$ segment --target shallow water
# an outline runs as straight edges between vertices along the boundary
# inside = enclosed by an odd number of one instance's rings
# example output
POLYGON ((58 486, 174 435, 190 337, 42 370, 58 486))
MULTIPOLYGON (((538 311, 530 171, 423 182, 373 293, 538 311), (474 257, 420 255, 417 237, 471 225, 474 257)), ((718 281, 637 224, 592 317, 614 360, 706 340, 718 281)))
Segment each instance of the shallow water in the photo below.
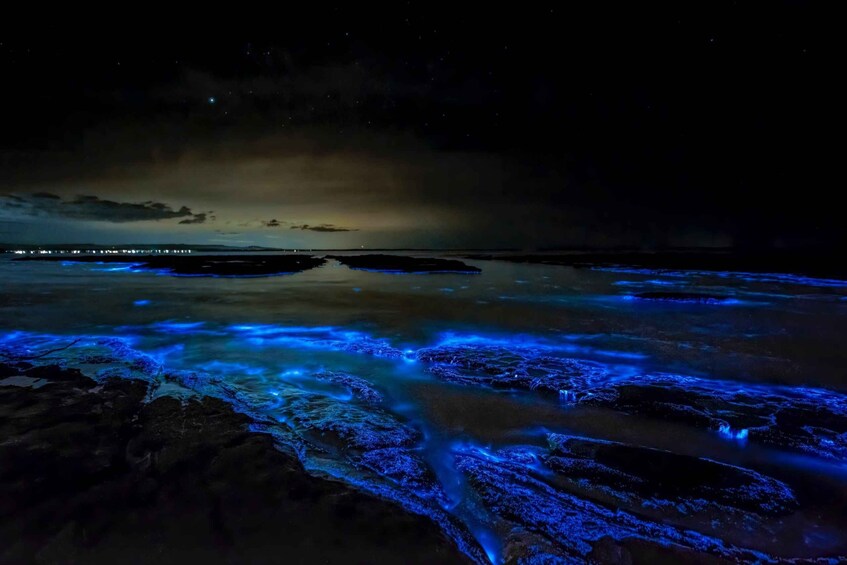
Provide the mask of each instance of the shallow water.
MULTIPOLYGON (((704 525, 689 510, 673 524, 774 557, 847 554, 847 460, 847 437, 828 437, 809 449, 758 441, 740 428, 726 429, 595 402, 569 389, 552 395, 520 386, 493 388, 439 377, 421 353, 428 348, 452 348, 490 360, 493 349, 521 350, 525 355, 585 361, 603 371, 603 386, 641 386, 645 374, 685 375, 715 384, 715 392, 746 384, 745 394, 768 396, 774 391, 824 389, 835 414, 847 413, 847 377, 847 285, 812 279, 739 274, 575 269, 567 267, 468 261, 483 270, 479 275, 446 274, 404 275, 350 270, 335 262, 296 275, 262 278, 186 278, 125 270, 117 265, 1 261, 0 325, 6 345, 17 347, 46 333, 58 344, 72 336, 116 336, 169 371, 194 371, 205 376, 197 387, 174 378, 162 391, 172 394, 206 393, 229 399, 236 408, 256 416, 257 427, 275 434, 283 448, 296 450, 310 470, 344 480, 429 515, 449 531, 451 520, 468 529, 493 562, 504 558, 505 521, 468 483, 469 474, 456 469, 456 458, 470 454, 511 466, 497 451, 512 446, 543 449, 551 432, 608 440, 724 462, 782 481, 796 494, 799 509, 757 523, 704 525), (344 433, 317 418, 337 413, 343 418, 370 413, 417 434, 409 441, 346 449, 344 433), (388 446, 419 459, 437 481, 434 487, 411 481, 408 469, 393 473, 368 458, 388 446), (663 303, 633 299, 635 292, 658 291, 708 292, 733 298, 724 304, 663 303), (316 376, 329 371, 357 377, 382 396, 382 402, 365 403, 348 384, 316 376)), ((524 468, 528 476, 546 477, 550 471, 535 463, 524 468)), ((615 504, 591 492, 579 495, 606 506, 615 504)), ((664 521, 644 511, 649 524, 664 521)))

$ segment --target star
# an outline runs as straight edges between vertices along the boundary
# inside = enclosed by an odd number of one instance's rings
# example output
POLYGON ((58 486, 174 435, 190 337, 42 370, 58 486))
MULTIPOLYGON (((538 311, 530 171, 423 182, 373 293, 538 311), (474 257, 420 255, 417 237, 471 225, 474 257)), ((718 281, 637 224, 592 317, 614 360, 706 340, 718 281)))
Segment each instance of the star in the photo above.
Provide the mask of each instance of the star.
POLYGON ((214 97, 209 97, 208 100, 209 104, 215 104, 216 102, 216 98, 214 97))

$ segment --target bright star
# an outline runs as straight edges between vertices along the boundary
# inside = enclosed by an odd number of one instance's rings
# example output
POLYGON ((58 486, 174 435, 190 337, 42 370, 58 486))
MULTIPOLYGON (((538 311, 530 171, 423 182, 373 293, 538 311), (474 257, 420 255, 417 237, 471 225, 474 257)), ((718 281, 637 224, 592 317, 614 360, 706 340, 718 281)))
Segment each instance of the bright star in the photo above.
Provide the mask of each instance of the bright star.
POLYGON ((215 104, 216 100, 216 98, 214 97, 210 97, 209 96, 208 101, 211 104, 215 104))

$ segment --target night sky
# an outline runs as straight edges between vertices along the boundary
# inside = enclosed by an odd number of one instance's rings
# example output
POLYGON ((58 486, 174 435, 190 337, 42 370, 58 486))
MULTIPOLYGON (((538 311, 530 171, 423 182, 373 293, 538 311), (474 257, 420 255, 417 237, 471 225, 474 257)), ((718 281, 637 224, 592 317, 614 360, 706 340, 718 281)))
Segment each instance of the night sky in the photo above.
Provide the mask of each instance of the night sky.
POLYGON ((207 26, 199 21, 169 29, 137 25, 92 34, 78 30, 60 35, 51 26, 0 38, 0 112, 0 243, 187 243, 312 248, 493 248, 731 246, 748 249, 779 247, 836 248, 847 244, 841 209, 826 196, 842 182, 833 173, 836 95, 840 69, 822 4, 796 2, 606 3, 515 3, 501 7, 399 1, 390 6, 353 4, 280 7, 281 16, 247 13, 253 25, 207 26))

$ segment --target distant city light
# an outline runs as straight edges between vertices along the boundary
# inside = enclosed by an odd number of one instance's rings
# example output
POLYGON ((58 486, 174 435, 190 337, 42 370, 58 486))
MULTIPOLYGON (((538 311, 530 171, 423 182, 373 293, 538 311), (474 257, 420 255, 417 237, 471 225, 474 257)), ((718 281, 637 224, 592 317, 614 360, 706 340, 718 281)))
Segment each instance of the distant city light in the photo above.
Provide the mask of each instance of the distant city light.
POLYGON ((38 254, 42 255, 47 254, 89 254, 93 255, 100 254, 188 254, 192 253, 192 249, 146 249, 142 248, 138 249, 132 248, 130 249, 49 249, 25 250, 20 249, 7 251, 17 255, 38 254))

